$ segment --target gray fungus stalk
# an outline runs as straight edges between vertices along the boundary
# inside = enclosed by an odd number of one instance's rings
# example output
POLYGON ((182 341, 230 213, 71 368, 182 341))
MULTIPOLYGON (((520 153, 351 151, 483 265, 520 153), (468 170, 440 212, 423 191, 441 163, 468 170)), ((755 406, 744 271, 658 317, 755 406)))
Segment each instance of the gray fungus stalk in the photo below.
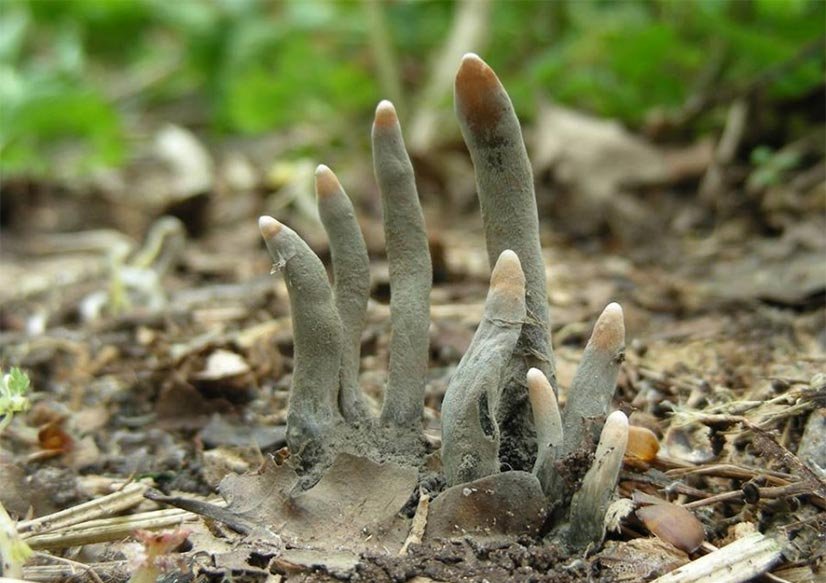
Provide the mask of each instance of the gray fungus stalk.
POLYGON ((316 171, 316 190, 320 217, 328 236, 333 268, 335 305, 341 320, 343 340, 341 365, 339 403, 341 411, 345 419, 352 422, 366 420, 367 410, 358 382, 361 346, 361 334, 364 328, 369 292, 369 260, 365 242, 355 215, 353 206, 334 173, 326 165, 320 165, 316 171))
POLYGON ((325 268, 317 256, 294 231, 270 217, 260 217, 258 225, 277 268, 283 269, 288 290, 293 318, 294 350, 294 370, 287 424, 287 441, 291 450, 312 460, 316 457, 340 416, 337 403, 342 347, 341 321, 335 307, 325 268))
POLYGON ((498 424, 492 416, 498 405, 508 364, 517 342, 525 319, 525 279, 517 256, 513 251, 504 250, 493 269, 484 315, 467 352, 462 359, 448 386, 442 405, 442 461, 448 485, 472 481, 499 472, 500 434, 498 424))
POLYGON ((493 70, 475 54, 464 56, 455 80, 455 108, 460 127, 473 162, 490 264, 494 264, 502 250, 511 249, 519 256, 526 279, 526 298, 527 318, 510 364, 502 401, 495 413, 506 434, 512 466, 528 470, 527 463, 533 455, 533 436, 530 431, 531 416, 526 397, 525 376, 529 368, 538 368, 556 385, 553 354, 550 341, 550 326, 545 268, 539 237, 538 219, 532 171, 518 120, 509 97, 493 70))
POLYGON ((372 134, 374 169, 382 200, 386 250, 388 255, 391 297, 390 305, 392 329, 388 381, 380 420, 402 426, 419 424, 423 413, 424 393, 428 362, 429 295, 432 283, 432 268, 423 215, 417 192, 412 165, 404 145, 400 125, 393 105, 388 101, 382 101, 377 107, 372 134))

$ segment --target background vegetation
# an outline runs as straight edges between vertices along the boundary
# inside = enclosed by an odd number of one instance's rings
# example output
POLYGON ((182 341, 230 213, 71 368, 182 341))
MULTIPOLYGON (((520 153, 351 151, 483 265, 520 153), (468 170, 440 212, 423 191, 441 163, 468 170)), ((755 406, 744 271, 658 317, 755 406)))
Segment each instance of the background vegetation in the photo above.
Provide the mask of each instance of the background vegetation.
MULTIPOLYGON (((57 164, 76 173, 124 162, 149 121, 173 121, 214 137, 271 132, 295 125, 345 119, 362 128, 379 96, 400 87, 402 96, 412 96, 426 80, 428 69, 450 29, 458 5, 450 1, 395 0, 377 3, 306 0, 83 0, 47 1, 3 0, 0 13, 0 165, 5 175, 49 174, 57 164), (394 78, 381 87, 378 64, 384 59, 394 65, 394 78)), ((823 82, 823 59, 794 59, 807 48, 822 56, 826 4, 822 0, 678 1, 666 0, 561 0, 554 2, 494 2, 484 56, 502 76, 523 116, 531 117, 533 98, 540 95, 639 127, 655 109, 677 109, 710 83, 722 94, 740 91, 773 67, 791 62, 768 88, 777 97, 801 96, 823 82)))

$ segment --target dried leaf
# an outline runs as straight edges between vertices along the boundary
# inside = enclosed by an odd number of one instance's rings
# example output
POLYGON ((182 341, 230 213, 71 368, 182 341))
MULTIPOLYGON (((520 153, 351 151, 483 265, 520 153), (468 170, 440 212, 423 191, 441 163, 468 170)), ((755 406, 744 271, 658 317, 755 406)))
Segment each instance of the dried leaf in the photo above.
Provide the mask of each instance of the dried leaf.
POLYGON ((472 533, 478 537, 496 537, 500 535, 536 535, 545 520, 547 505, 538 480, 533 474, 517 471, 509 471, 450 487, 431 502, 425 534, 425 539, 448 538, 472 533))
POLYGON ((352 550, 378 548, 398 552, 407 533, 407 519, 397 515, 413 493, 417 479, 417 469, 390 463, 378 464, 366 458, 343 453, 338 455, 330 468, 313 488, 303 491, 299 488, 299 478, 294 469, 287 464, 279 466, 269 461, 258 474, 243 476, 227 476, 218 488, 229 503, 229 510, 239 516, 263 527, 273 527, 286 539, 303 545, 327 548, 334 547, 352 550))

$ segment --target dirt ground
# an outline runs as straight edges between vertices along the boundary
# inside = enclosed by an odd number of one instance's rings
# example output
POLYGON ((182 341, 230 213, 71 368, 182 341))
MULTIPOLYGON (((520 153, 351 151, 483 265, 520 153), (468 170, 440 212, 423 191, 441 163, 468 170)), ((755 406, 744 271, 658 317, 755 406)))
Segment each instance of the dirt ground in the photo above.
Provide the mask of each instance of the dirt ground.
MULTIPOLYGON (((553 542, 531 539, 490 542, 459 540, 412 544, 404 555, 368 551, 359 556, 329 549, 317 556, 289 541, 244 542, 228 527, 141 497, 145 487, 121 506, 68 523, 31 521, 143 482, 167 494, 216 501, 216 486, 226 474, 254 471, 269 455, 282 456, 292 360, 291 322, 284 279, 274 274, 255 223, 258 214, 274 214, 303 235, 326 263, 330 254, 315 218, 302 164, 295 163, 279 182, 247 177, 238 157, 263 145, 232 145, 212 150, 219 167, 209 189, 181 194, 156 189, 170 177, 149 162, 78 185, 19 179, 2 185, 0 364, 25 369, 31 380, 30 409, 18 415, 1 436, 0 499, 36 553, 24 571, 26 580, 125 580, 141 548, 131 533, 138 529, 185 528, 189 540, 168 554, 166 581, 202 580, 513 581, 649 580, 750 532, 769 533, 786 541, 770 580, 807 581, 823 575, 826 523, 823 474, 826 391, 826 223, 822 158, 769 186, 749 189, 737 163, 721 169, 722 183, 713 183, 713 145, 655 150, 667 171, 650 179, 618 173, 591 183, 585 160, 564 181, 534 147, 542 239, 545 251, 554 343, 562 403, 596 315, 612 300, 623 304, 628 349, 613 405, 658 436, 657 458, 624 465, 618 492, 624 498, 639 490, 687 506, 703 524, 707 542, 691 555, 661 545, 638 519, 627 517, 599 554, 575 557, 553 542), (124 514, 138 521, 118 528, 106 520, 124 514), (617 186, 635 178, 635 187, 617 186)), ((438 448, 440 402, 449 378, 481 318, 489 271, 469 166, 463 152, 448 150, 416 160, 434 264, 425 431, 432 448, 438 448)), ((386 372, 389 338, 389 288, 377 194, 365 160, 340 176, 356 200, 371 258, 371 299, 362 346, 361 385, 378 411, 386 372)))

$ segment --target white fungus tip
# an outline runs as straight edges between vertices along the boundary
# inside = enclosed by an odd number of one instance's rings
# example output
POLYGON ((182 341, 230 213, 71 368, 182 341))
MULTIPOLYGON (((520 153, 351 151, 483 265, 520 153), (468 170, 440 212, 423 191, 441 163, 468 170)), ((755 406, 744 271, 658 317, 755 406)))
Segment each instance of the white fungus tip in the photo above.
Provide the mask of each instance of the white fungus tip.
POLYGON ((547 379, 543 372, 537 368, 530 368, 527 373, 527 380, 529 384, 534 384, 543 382, 547 382, 547 379))
POLYGON ((619 303, 614 302, 609 304, 603 311, 596 322, 589 344, 602 351, 608 352, 612 354, 623 349, 625 342, 625 329, 623 311, 619 303))
POLYGON ((471 61, 475 61, 484 62, 479 56, 479 55, 473 52, 468 52, 463 55, 461 62, 463 64, 466 62, 471 61))
POLYGON ((398 117, 394 105, 388 100, 382 100, 378 105, 375 112, 375 119, 374 123, 376 127, 387 127, 395 125, 398 123, 398 117))
POLYGON ((281 230, 283 225, 272 217, 264 215, 259 218, 259 229, 265 240, 273 239, 281 230))
POLYGON ((520 297, 524 297, 525 279, 520 260, 515 252, 511 250, 504 250, 500 255, 493 269, 491 276, 491 287, 503 292, 516 295, 520 297))
POLYGON ((334 195, 342 190, 341 184, 332 170, 324 164, 320 164, 316 169, 315 174, 315 179, 316 193, 319 198, 326 198, 334 195))

